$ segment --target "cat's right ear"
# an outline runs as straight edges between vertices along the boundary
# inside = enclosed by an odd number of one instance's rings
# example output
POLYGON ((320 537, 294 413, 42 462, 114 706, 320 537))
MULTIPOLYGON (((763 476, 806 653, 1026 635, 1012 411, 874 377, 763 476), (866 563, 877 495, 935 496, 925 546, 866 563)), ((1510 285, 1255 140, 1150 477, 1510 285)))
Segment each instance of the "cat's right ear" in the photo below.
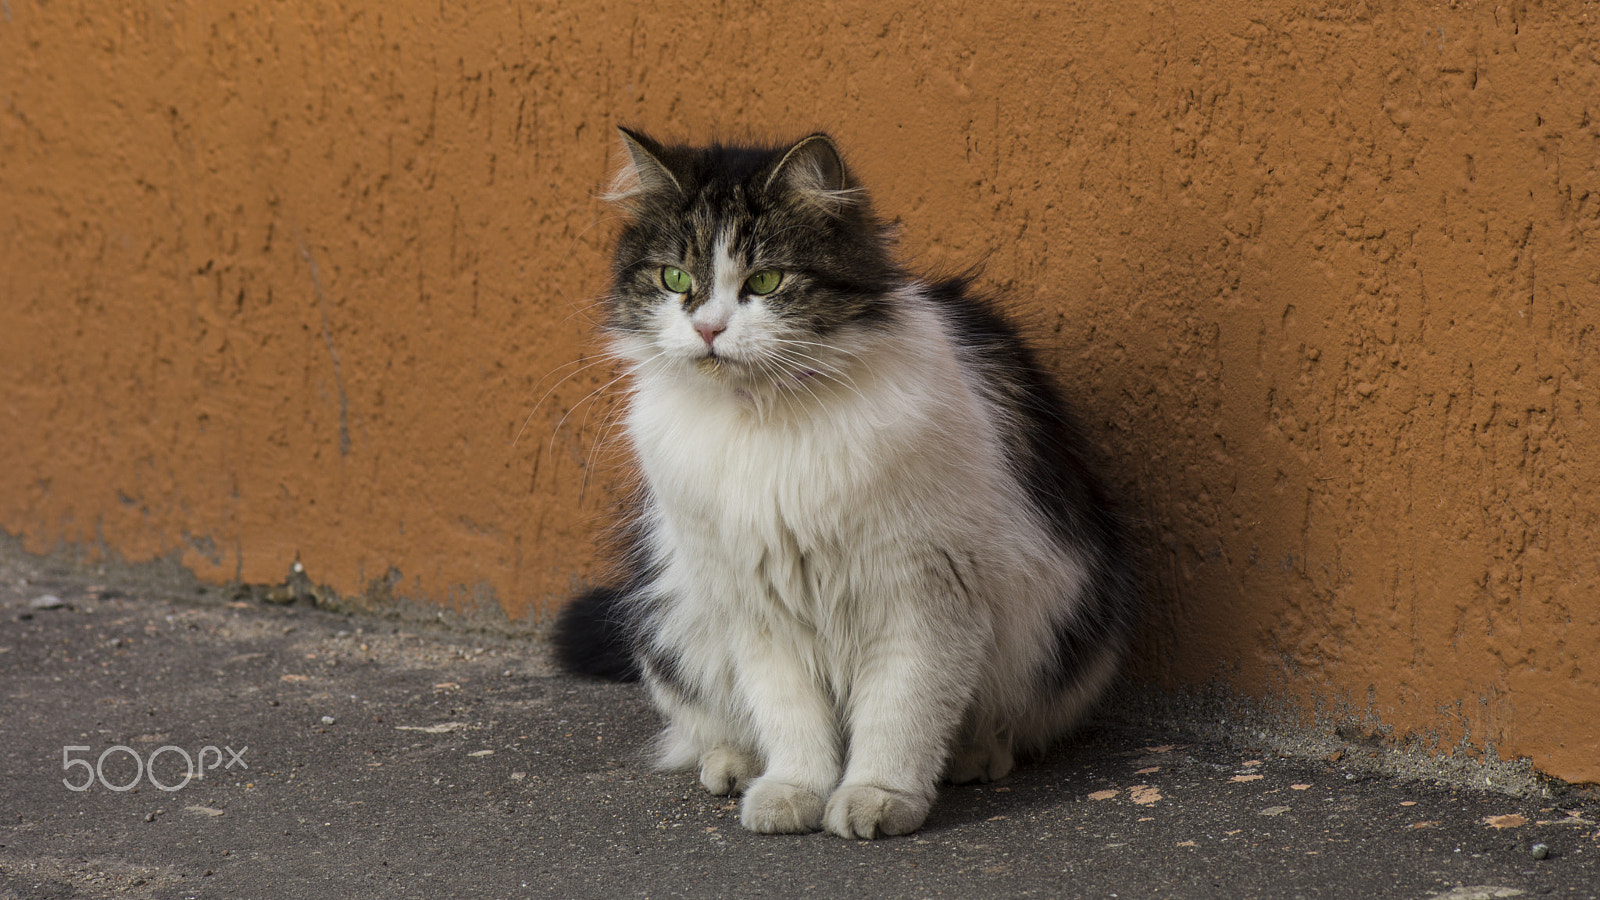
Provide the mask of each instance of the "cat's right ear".
POLYGON ((662 160, 663 150, 660 144, 643 134, 619 126, 618 131, 625 154, 622 164, 601 196, 602 200, 628 208, 636 207, 642 198, 658 194, 681 192, 681 185, 662 160))
POLYGON ((835 143, 825 134, 815 132, 789 149, 769 174, 765 183, 767 190, 785 190, 803 202, 836 216, 862 200, 862 193, 845 167, 835 143))

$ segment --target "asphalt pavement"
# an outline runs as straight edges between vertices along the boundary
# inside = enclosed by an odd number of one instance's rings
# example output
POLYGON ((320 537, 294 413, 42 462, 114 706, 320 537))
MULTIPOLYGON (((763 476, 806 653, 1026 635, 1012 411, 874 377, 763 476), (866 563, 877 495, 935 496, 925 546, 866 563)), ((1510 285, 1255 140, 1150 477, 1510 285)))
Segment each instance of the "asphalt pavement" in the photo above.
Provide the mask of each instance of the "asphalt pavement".
POLYGON ((819 835, 759 836, 741 830, 733 802, 703 793, 690 775, 651 771, 646 753, 658 721, 637 686, 590 682, 556 673, 543 638, 328 612, 302 602, 279 606, 250 596, 32 557, 0 539, 0 898, 513 898, 830 897, 1399 898, 1600 897, 1600 801, 1593 790, 1547 784, 1518 796, 1420 777, 1390 777, 1361 764, 1361 747, 1314 757, 1196 733, 1107 717, 998 784, 946 788, 922 831, 872 843, 819 835))

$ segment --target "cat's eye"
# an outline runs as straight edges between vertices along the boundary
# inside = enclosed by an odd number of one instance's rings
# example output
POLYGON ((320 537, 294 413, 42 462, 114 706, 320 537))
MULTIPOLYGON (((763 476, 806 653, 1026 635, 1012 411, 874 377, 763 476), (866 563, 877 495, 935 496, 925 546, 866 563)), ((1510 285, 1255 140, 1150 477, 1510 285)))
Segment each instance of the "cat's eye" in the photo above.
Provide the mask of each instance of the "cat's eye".
POLYGON ((746 289, 752 294, 760 296, 769 294, 777 288, 782 280, 782 271, 775 269, 769 268, 760 270, 749 276, 745 283, 746 289))
POLYGON ((688 292, 692 284, 692 277, 685 271, 675 266, 664 266, 660 271, 660 279, 662 284, 667 290, 680 294, 688 292))

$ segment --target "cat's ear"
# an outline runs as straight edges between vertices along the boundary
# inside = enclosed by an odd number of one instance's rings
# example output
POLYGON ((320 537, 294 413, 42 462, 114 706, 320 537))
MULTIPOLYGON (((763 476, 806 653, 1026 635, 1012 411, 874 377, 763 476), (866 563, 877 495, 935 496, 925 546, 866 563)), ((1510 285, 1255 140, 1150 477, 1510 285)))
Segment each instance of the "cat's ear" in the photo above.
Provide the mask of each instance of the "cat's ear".
POLYGON ((862 193, 844 166, 837 147, 827 135, 819 133, 805 138, 793 146, 776 165, 764 184, 767 191, 783 190, 831 215, 839 215, 862 200, 862 193))
POLYGON ((636 206, 641 198, 656 194, 681 192, 681 187, 677 179, 662 160, 663 147, 642 133, 619 127, 618 132, 625 153, 623 163, 601 196, 605 201, 626 207, 636 206))

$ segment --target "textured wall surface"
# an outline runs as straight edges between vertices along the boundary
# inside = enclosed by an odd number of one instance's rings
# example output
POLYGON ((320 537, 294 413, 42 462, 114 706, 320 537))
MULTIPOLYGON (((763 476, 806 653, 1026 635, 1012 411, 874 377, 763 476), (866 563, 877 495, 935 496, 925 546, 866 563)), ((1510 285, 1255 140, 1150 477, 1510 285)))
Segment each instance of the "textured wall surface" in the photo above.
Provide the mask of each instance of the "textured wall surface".
POLYGON ((1352 720, 1444 752, 1492 750, 1570 780, 1600 780, 1600 377, 1590 379, 1600 334, 1600 8, 1593 3, 1327 3, 924 2, 715 4, 531 3, 304 2, 102 3, 0 0, 0 526, 40 551, 62 543, 103 548, 135 560, 172 555, 207 579, 278 583, 298 558, 313 579, 340 592, 538 614, 600 571, 590 544, 624 464, 606 448, 614 371, 594 359, 594 296, 603 289, 611 214, 593 198, 617 149, 611 126, 628 122, 667 137, 795 137, 820 126, 834 132, 923 267, 986 265, 983 282, 1029 322, 1151 532, 1157 601, 1138 671, 1167 686, 1222 683, 1329 720, 1352 720))

